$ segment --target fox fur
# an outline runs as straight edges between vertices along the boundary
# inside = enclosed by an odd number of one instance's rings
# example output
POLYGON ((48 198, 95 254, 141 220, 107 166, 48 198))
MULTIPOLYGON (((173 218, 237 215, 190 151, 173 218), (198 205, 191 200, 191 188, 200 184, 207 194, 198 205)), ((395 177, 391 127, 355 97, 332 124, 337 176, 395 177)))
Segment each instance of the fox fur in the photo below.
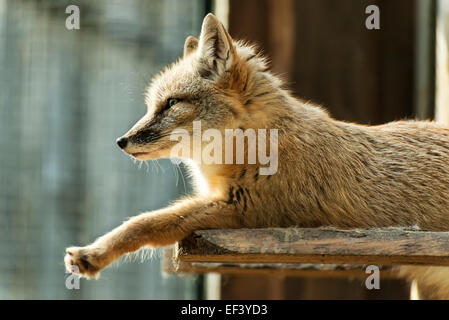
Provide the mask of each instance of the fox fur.
MULTIPOLYGON (((129 142, 123 151, 141 160, 147 160, 168 157, 175 142, 167 137, 175 128, 183 128, 192 134, 192 121, 201 120, 203 129, 214 128, 219 130, 243 128, 277 128, 279 132, 278 144, 279 164, 277 173, 263 176, 259 174, 259 164, 198 164, 190 161, 199 185, 208 185, 193 196, 179 201, 169 207, 135 216, 86 247, 67 248, 65 262, 70 271, 75 265, 81 275, 95 278, 102 269, 123 255, 148 245, 156 247, 174 244, 195 230, 215 228, 308 227, 331 226, 341 228, 404 226, 417 226, 424 230, 449 231, 449 129, 437 123, 428 121, 402 121, 373 126, 337 121, 320 107, 293 97, 283 86, 283 82, 269 71, 266 59, 253 47, 241 42, 234 41, 216 17, 209 13, 204 19, 200 38, 188 37, 185 44, 183 57, 154 78, 146 94, 147 114, 124 135, 129 142), (175 104, 167 109, 168 99, 177 99, 175 104)), ((419 287, 431 298, 449 298, 449 271, 445 268, 404 266, 400 271, 403 276, 418 280, 419 287)))

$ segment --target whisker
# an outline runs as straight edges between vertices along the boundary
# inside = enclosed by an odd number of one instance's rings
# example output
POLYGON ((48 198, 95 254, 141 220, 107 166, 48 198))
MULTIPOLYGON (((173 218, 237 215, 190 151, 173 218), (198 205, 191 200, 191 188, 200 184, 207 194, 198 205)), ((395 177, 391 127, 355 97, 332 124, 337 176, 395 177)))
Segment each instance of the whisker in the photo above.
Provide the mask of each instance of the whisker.
POLYGON ((184 188, 184 193, 188 192, 187 191, 185 179, 183 175, 183 170, 179 167, 179 163, 177 164, 176 165, 177 169, 180 171, 180 175, 182 179, 184 188))
POLYGON ((143 161, 146 167, 146 171, 148 174, 149 170, 149 165, 147 161, 143 161))

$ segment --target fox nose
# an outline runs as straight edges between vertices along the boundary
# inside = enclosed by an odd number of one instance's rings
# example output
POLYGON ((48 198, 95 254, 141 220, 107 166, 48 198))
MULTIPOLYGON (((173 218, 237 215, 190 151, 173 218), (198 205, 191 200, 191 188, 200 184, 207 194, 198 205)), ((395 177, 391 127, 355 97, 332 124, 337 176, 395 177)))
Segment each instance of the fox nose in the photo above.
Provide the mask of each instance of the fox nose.
POLYGON ((122 149, 123 149, 127 146, 128 140, 129 139, 125 137, 121 137, 116 140, 117 145, 122 149))

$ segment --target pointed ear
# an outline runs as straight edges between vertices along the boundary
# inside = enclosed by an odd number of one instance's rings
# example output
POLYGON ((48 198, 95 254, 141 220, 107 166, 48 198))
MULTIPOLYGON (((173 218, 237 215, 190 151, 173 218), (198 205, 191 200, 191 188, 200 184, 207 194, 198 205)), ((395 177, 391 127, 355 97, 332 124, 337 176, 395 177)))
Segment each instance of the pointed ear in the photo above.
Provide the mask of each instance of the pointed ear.
POLYGON ((185 41, 184 48, 184 57, 186 57, 195 51, 198 47, 199 40, 196 38, 192 36, 188 36, 185 41))
POLYGON ((223 75, 232 65, 236 50, 233 44, 232 39, 222 24, 213 14, 209 13, 203 20, 202 28, 199 43, 198 54, 203 67, 207 73, 219 76, 223 75))

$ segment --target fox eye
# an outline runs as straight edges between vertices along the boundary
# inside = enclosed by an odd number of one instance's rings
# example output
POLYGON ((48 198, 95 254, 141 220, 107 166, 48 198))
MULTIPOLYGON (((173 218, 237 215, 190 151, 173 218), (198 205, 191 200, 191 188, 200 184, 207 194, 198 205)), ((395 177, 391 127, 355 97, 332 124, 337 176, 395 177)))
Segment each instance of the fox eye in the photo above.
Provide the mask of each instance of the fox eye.
POLYGON ((169 98, 167 101, 166 109, 167 107, 167 109, 173 106, 179 102, 181 100, 173 98, 169 98))

